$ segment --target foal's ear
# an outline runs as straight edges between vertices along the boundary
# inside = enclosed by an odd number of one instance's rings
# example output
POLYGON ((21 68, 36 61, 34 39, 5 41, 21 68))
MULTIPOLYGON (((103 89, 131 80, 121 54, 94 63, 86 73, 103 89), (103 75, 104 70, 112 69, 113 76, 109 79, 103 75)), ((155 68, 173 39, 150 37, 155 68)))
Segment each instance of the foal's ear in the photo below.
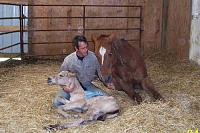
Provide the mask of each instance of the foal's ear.
POLYGON ((58 76, 63 77, 76 77, 76 73, 68 71, 61 71, 58 75, 58 76))
POLYGON ((68 77, 76 77, 76 73, 74 72, 68 72, 68 77))
POLYGON ((97 39, 96 35, 92 34, 91 37, 92 42, 94 43, 98 40, 97 39))

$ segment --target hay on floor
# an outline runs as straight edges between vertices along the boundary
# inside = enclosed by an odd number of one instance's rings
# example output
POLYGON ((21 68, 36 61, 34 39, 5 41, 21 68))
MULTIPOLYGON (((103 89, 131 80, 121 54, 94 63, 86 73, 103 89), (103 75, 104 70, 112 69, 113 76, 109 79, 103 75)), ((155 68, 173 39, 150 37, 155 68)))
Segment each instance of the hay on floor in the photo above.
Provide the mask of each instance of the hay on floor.
MULTIPOLYGON (((76 132, 89 133, 96 133, 94 132, 103 133, 117 133, 121 132, 128 133, 138 133, 145 132, 152 133, 157 132, 157 133, 185 132, 189 129, 195 130, 200 127, 200 120, 198 116, 200 116, 200 67, 192 63, 185 61, 177 61, 171 53, 164 54, 161 52, 155 52, 146 58, 146 63, 148 67, 148 72, 158 91, 162 94, 166 101, 164 103, 159 101, 153 102, 146 93, 142 92, 142 96, 145 100, 140 105, 136 105, 124 92, 119 92, 106 89, 100 82, 96 82, 96 85, 101 87, 116 98, 121 108, 120 115, 116 118, 104 121, 92 122, 91 124, 67 129, 57 132, 67 132, 72 133, 76 132)), ((0 118, 0 133, 37 133, 46 132, 42 127, 50 124, 63 123, 72 121, 75 119, 65 119, 58 115, 52 105, 51 101, 59 88, 58 86, 48 86, 46 82, 48 76, 57 74, 61 62, 49 61, 38 61, 32 64, 28 63, 15 63, 10 65, 0 64, 0 118)))

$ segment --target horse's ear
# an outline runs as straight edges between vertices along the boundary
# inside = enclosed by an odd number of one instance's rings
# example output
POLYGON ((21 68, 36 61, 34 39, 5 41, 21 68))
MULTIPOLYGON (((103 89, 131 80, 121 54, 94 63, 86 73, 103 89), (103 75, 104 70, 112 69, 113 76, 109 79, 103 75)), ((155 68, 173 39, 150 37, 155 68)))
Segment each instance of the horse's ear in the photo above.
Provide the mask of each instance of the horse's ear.
POLYGON ((109 40, 111 40, 111 41, 115 39, 116 37, 116 33, 113 33, 109 35, 109 40))
POLYGON ((92 42, 94 43, 98 40, 97 39, 96 35, 92 34, 91 37, 92 42))

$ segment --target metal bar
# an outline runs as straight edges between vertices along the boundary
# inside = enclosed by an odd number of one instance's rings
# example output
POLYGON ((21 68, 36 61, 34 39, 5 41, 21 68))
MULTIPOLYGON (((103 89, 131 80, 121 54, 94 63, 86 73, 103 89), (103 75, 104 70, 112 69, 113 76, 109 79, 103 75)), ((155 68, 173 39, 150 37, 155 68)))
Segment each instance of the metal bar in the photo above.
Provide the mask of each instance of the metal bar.
POLYGON ((133 7, 140 8, 141 6, 127 5, 83 5, 85 4, 81 5, 59 5, 61 4, 55 5, 45 5, 47 4, 40 5, 34 4, 36 5, 27 5, 30 6, 70 6, 81 7, 79 6, 83 7, 81 6, 90 7, 133 7))
POLYGON ((108 28, 106 29, 84 29, 87 30, 138 30, 138 31, 142 28, 117 28, 119 29, 112 28, 108 28))
POLYGON ((15 30, 17 31, 13 31, 0 33, 0 37, 2 35, 13 33, 20 32, 20 30, 15 30))
POLYGON ((23 42, 24 44, 23 39, 23 5, 20 5, 20 10, 19 8, 20 14, 20 51, 21 57, 23 60, 24 55, 24 51, 23 42))
POLYGON ((29 54, 29 55, 26 56, 29 57, 37 57, 41 56, 42 57, 46 57, 59 56, 68 55, 66 54, 58 54, 46 55, 33 55, 29 54))
POLYGON ((3 20, 6 19, 4 20, 11 19, 19 19, 19 17, 3 17, 5 18, 0 18, 2 20, 3 20))
POLYGON ((61 43, 59 44, 66 43, 73 43, 71 42, 33 42, 30 44, 58 44, 61 43))
MULTIPOLYGON (((39 44, 37 45, 42 44, 58 44, 69 43, 73 43, 71 41, 69 42, 36 42, 30 43, 35 45, 39 44)), ((133 39, 131 40, 126 40, 129 41, 139 41, 139 39, 133 39)), ((89 41, 87 42, 91 42, 93 41, 89 41)), ((27 44, 29 43, 25 43, 23 44, 27 44)))
MULTIPOLYGON (((79 19, 84 17, 25 17, 25 19, 50 19, 48 18, 55 19, 59 19, 72 18, 77 19, 75 18, 79 19)), ((140 17, 119 17, 121 16, 117 17, 105 17, 107 16, 103 17, 89 17, 85 16, 86 19, 90 18, 94 19, 92 18, 96 19, 101 18, 131 18, 140 19, 140 17)), ((1 18, 0 17, 0 19, 1 19, 1 18)))
MULTIPOLYGON (((83 16, 81 17, 79 16, 75 17, 71 17, 70 18, 77 19, 83 19, 83 35, 84 33, 84 36, 86 31, 97 30, 111 30, 115 31, 124 30, 131 30, 136 31, 139 35, 138 39, 126 40, 129 41, 139 41, 139 46, 141 50, 142 48, 142 42, 141 44, 142 36, 142 30, 143 32, 142 25, 142 6, 126 5, 35 5, 17 4, 11 4, 5 3, 3 4, 12 5, 16 5, 20 6, 20 18, 16 17, 12 17, 0 18, 1 19, 19 19, 20 21, 20 31, 15 31, 4 33, 0 33, 0 35, 7 34, 15 32, 20 32, 20 46, 21 58, 24 54, 23 44, 30 44, 28 43, 24 43, 23 40, 23 32, 29 32, 27 31, 33 32, 48 31, 46 32, 55 31, 66 31, 68 30, 60 29, 52 29, 46 30, 38 29, 24 30, 24 22, 23 24, 24 19, 50 19, 48 18, 55 19, 64 19, 69 17, 56 17, 58 16, 52 17, 40 17, 42 16, 36 17, 27 17, 23 15, 23 6, 45 6, 53 6, 57 7, 59 6, 64 7, 62 6, 73 7, 71 6, 78 7, 83 7, 83 16), (134 19, 138 19, 140 20, 139 25, 141 26, 134 28, 116 28, 118 29, 112 28, 98 28, 100 29, 92 28, 86 28, 86 19, 107 19, 105 18, 122 19, 129 19, 127 18, 134 19), (115 7, 119 7, 126 8, 128 7, 137 8, 140 10, 140 16, 125 17, 121 16, 116 17, 114 16, 108 17, 110 16, 96 16, 92 17, 90 16, 86 16, 85 10, 86 12, 86 7, 100 7, 111 8, 115 9, 115 7), (21 7, 22 5, 22 9, 21 7)), ((31 43, 34 44, 47 44, 64 43, 73 43, 71 42, 41 42, 39 43, 31 43)), ((71 31, 78 31, 78 29, 71 29, 71 31)), ((43 55, 46 56, 54 56, 52 55, 43 55)), ((56 54, 59 55, 64 55, 62 54, 56 54)), ((38 56, 43 56, 41 55, 35 55, 38 56)), ((18 44, 19 46, 19 43, 18 44)))
MULTIPOLYGON (((84 29, 88 31, 91 30, 138 30, 138 31, 142 29, 140 28, 117 28, 119 29, 112 28, 109 28, 105 29, 84 29)), ((24 32, 26 32, 30 31, 31 32, 36 31, 40 32, 51 31, 68 31, 64 29, 60 29, 48 30, 39 30, 35 29, 37 30, 24 30, 24 32)), ((76 31, 79 29, 69 29, 72 31, 76 31)))
POLYGON ((13 47, 20 44, 21 43, 17 43, 6 47, 0 48, 0 50, 3 50, 8 48, 13 47))

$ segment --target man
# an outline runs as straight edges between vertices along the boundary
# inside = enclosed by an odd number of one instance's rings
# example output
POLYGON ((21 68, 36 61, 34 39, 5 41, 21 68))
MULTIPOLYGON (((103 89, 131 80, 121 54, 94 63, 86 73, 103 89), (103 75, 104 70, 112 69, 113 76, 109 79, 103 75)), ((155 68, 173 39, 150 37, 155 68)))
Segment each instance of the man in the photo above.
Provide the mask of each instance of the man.
MULTIPOLYGON (((63 63, 60 68, 60 71, 66 71, 66 70, 77 73, 77 77, 80 83, 85 91, 86 98, 89 98, 94 96, 98 96, 107 95, 105 92, 98 88, 94 85, 91 82, 98 77, 99 77, 100 73, 100 66, 98 61, 94 53, 88 50, 88 44, 87 39, 83 36, 78 36, 80 35, 76 36, 75 36, 73 40, 73 45, 75 50, 76 51, 72 53, 65 58, 63 63)), ((60 90, 59 91, 56 96, 53 102, 54 106, 57 107, 61 105, 63 104, 58 101, 59 96, 65 98, 69 100, 70 97, 69 92, 69 88, 65 87, 60 90)))

